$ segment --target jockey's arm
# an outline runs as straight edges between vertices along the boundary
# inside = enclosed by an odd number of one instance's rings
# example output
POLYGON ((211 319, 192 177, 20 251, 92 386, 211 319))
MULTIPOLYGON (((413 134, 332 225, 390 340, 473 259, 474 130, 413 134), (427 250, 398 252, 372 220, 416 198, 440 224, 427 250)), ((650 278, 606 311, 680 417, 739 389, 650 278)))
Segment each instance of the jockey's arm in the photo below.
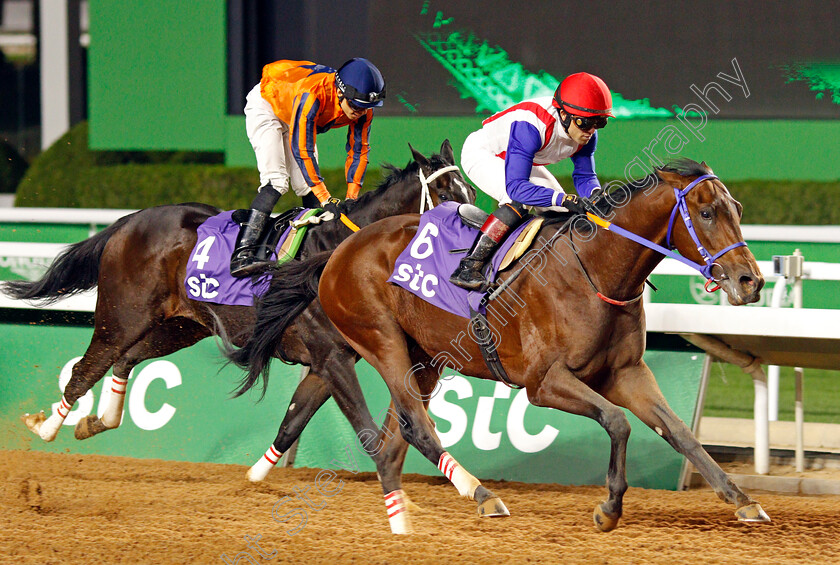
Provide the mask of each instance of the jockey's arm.
POLYGON ((536 185, 530 181, 531 171, 535 156, 544 142, 536 127, 529 123, 521 121, 517 121, 512 124, 505 157, 505 172, 506 190, 511 199, 527 205, 543 207, 560 206, 562 201, 564 194, 547 187, 536 185))
POLYGON ((574 169, 572 175, 575 187, 578 194, 588 198, 596 188, 600 188, 600 184, 595 172, 594 155, 597 144, 597 130, 587 144, 581 147, 571 158, 574 165, 574 169))
POLYGON ((317 132, 316 119, 321 103, 313 93, 305 93, 296 100, 293 110, 293 118, 290 127, 289 136, 292 153, 302 173, 304 180, 321 203, 325 202, 331 198, 321 175, 318 163, 314 153, 317 132))
POLYGON ((347 142, 345 147, 347 154, 345 166, 345 173, 348 188, 346 198, 351 199, 357 197, 363 183, 368 162, 369 144, 369 136, 373 114, 373 110, 367 110, 365 114, 357 120, 350 123, 348 127, 347 142))

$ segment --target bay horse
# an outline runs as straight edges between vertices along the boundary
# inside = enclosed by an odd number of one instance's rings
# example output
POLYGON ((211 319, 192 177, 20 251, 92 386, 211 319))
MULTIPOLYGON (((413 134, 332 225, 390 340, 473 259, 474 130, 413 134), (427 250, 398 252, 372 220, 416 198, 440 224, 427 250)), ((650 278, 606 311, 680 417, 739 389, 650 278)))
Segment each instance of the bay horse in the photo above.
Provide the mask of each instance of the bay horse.
MULTIPOLYGON (((93 414, 77 422, 74 437, 82 440, 120 425, 129 372, 140 362, 173 353, 211 335, 222 335, 241 345, 251 334, 255 318, 254 306, 229 306, 191 300, 183 284, 188 261, 196 242, 198 225, 222 211, 208 204, 190 203, 147 208, 124 217, 89 239, 72 245, 57 257, 39 281, 10 281, 3 284, 4 293, 18 299, 49 303, 98 286, 93 338, 82 359, 72 368, 72 375, 63 392, 60 409, 48 417, 42 412, 22 417, 28 427, 46 441, 53 441, 72 405, 113 367, 115 392, 101 418, 93 414), (138 266, 144 270, 138 277, 138 266)), ((439 153, 427 158, 409 145, 414 159, 402 170, 386 165, 391 172, 376 190, 341 204, 341 209, 352 222, 362 227, 389 215, 408 213, 446 201, 474 202, 475 190, 460 175, 449 140, 444 140, 439 153)), ((339 221, 311 225, 300 251, 301 258, 334 249, 352 230, 339 221)), ((313 343, 325 360, 328 356, 331 336, 337 336, 340 346, 347 347, 325 317, 301 329, 296 346, 307 354, 303 361, 310 361, 306 343, 313 343), (328 337, 320 338, 324 325, 328 337)), ((299 386, 298 402, 317 410, 330 396, 317 372, 310 372, 299 386)), ((310 418, 304 418, 286 430, 283 441, 292 444, 310 418)), ((356 380, 351 361, 351 375, 342 378, 356 380)), ((356 424, 372 425, 370 418, 356 424)))
MULTIPOLYGON (((525 387, 530 403, 592 418, 604 427, 611 440, 611 455, 607 477, 608 499, 594 508, 595 526, 605 532, 618 526, 627 487, 625 457, 630 425, 620 406, 628 409, 692 463, 723 500, 736 506, 736 518, 749 522, 769 522, 769 518, 759 504, 739 489, 703 448, 686 425, 671 411, 643 357, 646 336, 642 292, 647 278, 671 246, 690 262, 706 261, 703 272, 723 288, 733 306, 757 302, 764 280, 753 256, 744 243, 740 230, 741 207, 707 165, 682 158, 656 170, 649 176, 621 187, 621 200, 614 191, 597 202, 600 217, 595 224, 578 215, 567 232, 559 221, 545 221, 538 234, 543 246, 526 254, 530 259, 524 275, 511 277, 524 257, 499 276, 497 283, 507 284, 508 302, 520 306, 514 313, 491 302, 486 311, 497 354, 513 386, 525 387), (620 228, 650 242, 658 251, 616 234, 620 228)), ((425 407, 446 365, 454 366, 463 374, 494 381, 466 319, 439 309, 387 281, 398 258, 418 231, 419 215, 384 218, 346 239, 330 256, 317 256, 293 268, 310 273, 309 298, 300 286, 293 292, 302 298, 293 312, 287 310, 273 337, 261 335, 263 353, 250 344, 252 378, 264 369, 276 339, 299 312, 308 317, 314 308, 322 309, 349 344, 379 372, 390 390, 402 436, 445 474, 461 495, 477 502, 480 516, 508 516, 505 505, 441 447, 425 407), (320 304, 308 302, 317 291, 320 304)), ((393 533, 409 531, 399 474, 380 472, 393 533)), ((263 300, 281 300, 270 291, 263 300)))

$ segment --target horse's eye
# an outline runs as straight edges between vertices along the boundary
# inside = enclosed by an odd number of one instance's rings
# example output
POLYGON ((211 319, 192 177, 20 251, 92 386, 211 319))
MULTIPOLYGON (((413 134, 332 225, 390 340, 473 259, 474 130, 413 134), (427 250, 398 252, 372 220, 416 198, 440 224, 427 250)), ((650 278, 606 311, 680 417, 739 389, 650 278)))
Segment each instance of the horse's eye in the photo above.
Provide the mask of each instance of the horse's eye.
POLYGON ((445 201, 449 200, 449 196, 447 194, 443 193, 441 193, 440 195, 439 193, 439 198, 441 201, 445 201))
POLYGON ((711 220, 713 216, 713 214, 711 210, 707 208, 700 210, 700 216, 705 220, 711 220))

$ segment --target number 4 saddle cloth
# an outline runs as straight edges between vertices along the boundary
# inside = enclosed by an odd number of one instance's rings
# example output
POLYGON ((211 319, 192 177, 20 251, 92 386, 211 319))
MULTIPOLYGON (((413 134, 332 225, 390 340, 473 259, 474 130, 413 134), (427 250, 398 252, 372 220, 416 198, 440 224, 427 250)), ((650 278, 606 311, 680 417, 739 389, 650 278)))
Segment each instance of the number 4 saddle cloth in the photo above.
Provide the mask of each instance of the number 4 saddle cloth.
MULTIPOLYGON (((435 306, 461 317, 470 318, 470 307, 477 312, 483 313, 485 309, 483 301, 485 293, 478 291, 468 291, 450 283, 448 279, 472 245, 478 233, 477 229, 464 224, 457 211, 460 204, 453 202, 445 202, 422 215, 417 232, 409 245, 398 257, 392 274, 388 281, 403 288, 435 306)), ((502 244, 490 262, 491 268, 487 275, 488 280, 494 280, 497 273, 527 249, 542 223, 543 218, 533 217, 513 231, 502 244)))
MULTIPOLYGON (((191 299, 219 304, 252 306, 255 298, 263 295, 268 288, 271 278, 270 274, 263 274, 256 277, 235 278, 230 275, 230 260, 241 225, 232 219, 236 211, 226 211, 207 219, 197 230, 197 243, 189 257, 184 284, 187 294, 191 299)), ((288 222, 306 218, 322 210, 301 209, 295 215, 286 218, 285 227, 278 225, 282 232, 274 249, 279 264, 294 257, 300 246, 305 227, 293 228, 288 222)), ((283 214, 273 219, 278 220, 283 214)))

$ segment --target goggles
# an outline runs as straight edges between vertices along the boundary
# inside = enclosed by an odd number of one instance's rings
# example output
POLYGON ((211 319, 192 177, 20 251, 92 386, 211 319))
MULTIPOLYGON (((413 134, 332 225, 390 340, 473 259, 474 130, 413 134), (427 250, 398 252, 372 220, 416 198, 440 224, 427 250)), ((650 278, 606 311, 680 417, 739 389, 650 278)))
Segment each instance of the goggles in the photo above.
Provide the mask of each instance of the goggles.
POLYGON ((381 92, 375 93, 366 93, 358 91, 351 85, 344 83, 338 75, 336 75, 336 82, 338 87, 345 97, 352 108, 359 111, 362 111, 384 100, 387 95, 384 87, 381 92), (361 104, 367 104, 363 107, 361 104))
POLYGON ((360 106, 355 103, 349 98, 345 98, 350 109, 354 111, 355 112, 364 113, 367 109, 367 108, 360 106))
POLYGON ((607 124, 607 117, 605 116, 584 117, 580 116, 576 116, 569 114, 572 120, 578 128, 584 131, 592 129, 599 129, 604 128, 607 124))

